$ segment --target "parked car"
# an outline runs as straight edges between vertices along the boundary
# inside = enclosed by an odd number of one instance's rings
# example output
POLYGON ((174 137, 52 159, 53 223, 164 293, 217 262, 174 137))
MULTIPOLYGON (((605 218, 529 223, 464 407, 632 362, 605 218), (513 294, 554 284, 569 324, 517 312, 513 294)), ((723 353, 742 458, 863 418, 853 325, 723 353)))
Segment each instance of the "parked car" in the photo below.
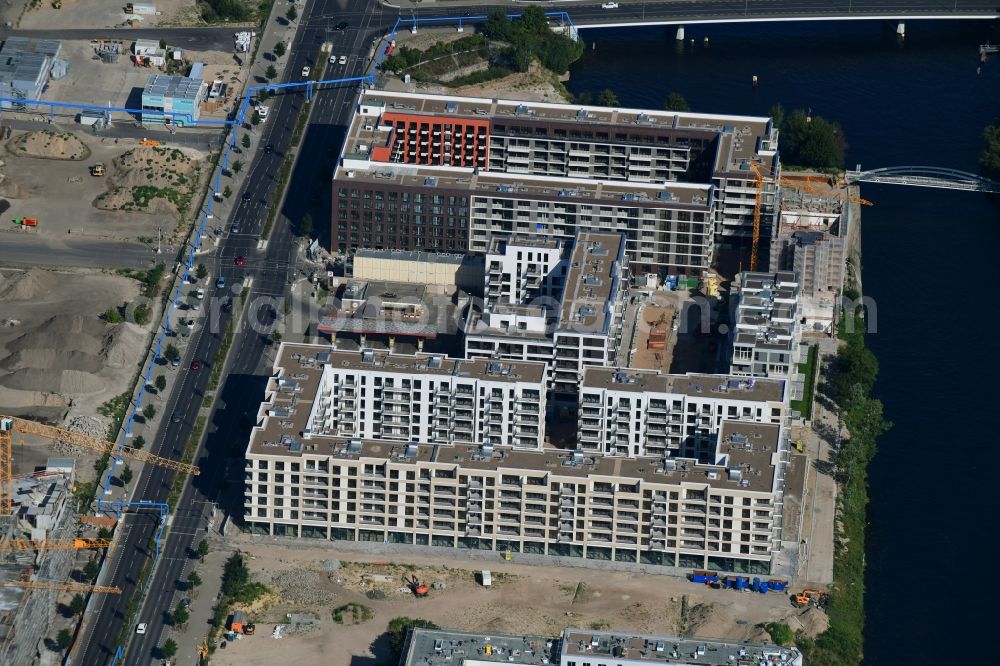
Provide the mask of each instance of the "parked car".
POLYGON ((311 67, 307 65, 302 68, 301 72, 301 76, 302 78, 306 78, 310 75, 311 71, 311 67))
POLYGON ((346 65, 347 63, 347 56, 345 55, 341 55, 339 59, 339 64, 342 65, 346 65))
POLYGON ((605 2, 600 6, 604 9, 617 9, 620 5, 616 2, 605 2))

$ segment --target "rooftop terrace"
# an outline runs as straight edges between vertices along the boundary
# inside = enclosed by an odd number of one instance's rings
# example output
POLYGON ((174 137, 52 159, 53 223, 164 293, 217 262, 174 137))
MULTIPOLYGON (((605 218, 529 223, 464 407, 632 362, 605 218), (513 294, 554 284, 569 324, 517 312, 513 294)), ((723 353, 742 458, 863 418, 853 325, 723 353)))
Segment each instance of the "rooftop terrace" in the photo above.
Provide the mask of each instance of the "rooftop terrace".
POLYGON ((680 394, 694 397, 713 398, 738 401, 759 401, 780 402, 784 399, 785 384, 782 380, 754 378, 735 378, 728 375, 707 375, 690 373, 683 375, 664 374, 657 371, 598 367, 585 367, 581 386, 585 389, 593 388, 640 393, 654 392, 680 394))

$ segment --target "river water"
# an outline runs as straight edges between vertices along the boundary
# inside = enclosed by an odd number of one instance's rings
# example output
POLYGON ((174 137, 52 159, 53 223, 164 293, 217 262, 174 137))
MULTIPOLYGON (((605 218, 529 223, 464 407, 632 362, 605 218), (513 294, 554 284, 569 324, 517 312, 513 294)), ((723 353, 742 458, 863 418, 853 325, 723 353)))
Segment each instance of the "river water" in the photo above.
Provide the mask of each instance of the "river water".
MULTIPOLYGON (((876 203, 862 210, 864 291, 877 303, 877 329, 868 339, 882 366, 876 391, 895 427, 879 440, 879 452, 870 470, 872 500, 867 554, 866 663, 871 665, 928 664, 945 659, 989 659, 988 641, 994 627, 993 530, 1000 512, 1000 465, 993 455, 1000 436, 988 422, 1000 392, 1000 356, 991 350, 1000 324, 1000 310, 996 303, 996 259, 1000 245, 1000 202, 976 193, 863 184, 862 195, 876 203)), ((804 108, 842 125, 848 144, 847 165, 868 168, 926 164, 976 172, 982 128, 1000 116, 1000 56, 978 70, 978 44, 998 41, 998 28, 984 22, 908 22, 906 39, 899 43, 891 26, 876 21, 826 23, 786 23, 687 27, 688 42, 678 46, 672 28, 583 30, 588 49, 573 69, 567 87, 574 93, 612 88, 626 106, 661 108, 669 91, 681 92, 695 111, 765 115, 775 102, 788 109, 804 108), (760 83, 755 91, 750 82, 756 74, 760 83)))

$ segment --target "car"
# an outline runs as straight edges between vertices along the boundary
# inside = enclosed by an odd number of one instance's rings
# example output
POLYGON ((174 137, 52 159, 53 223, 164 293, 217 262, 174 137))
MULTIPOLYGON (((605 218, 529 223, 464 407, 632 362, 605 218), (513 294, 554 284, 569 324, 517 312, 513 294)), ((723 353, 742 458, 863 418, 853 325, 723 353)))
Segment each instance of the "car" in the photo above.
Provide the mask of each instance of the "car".
POLYGON ((225 277, 221 276, 217 278, 216 283, 216 287, 217 289, 221 289, 225 287, 225 277))
MULTIPOLYGON (((241 228, 239 224, 240 223, 234 223, 231 227, 230 231, 235 234, 236 233, 240 233, 241 228)), ((244 197, 248 196, 244 193, 244 197)))
POLYGON ((606 2, 601 5, 602 9, 617 9, 620 5, 616 2, 606 2))
POLYGON ((328 60, 329 65, 330 64, 336 64, 336 63, 338 59, 336 55, 331 55, 328 60))
POLYGON ((174 412, 171 417, 171 422, 176 423, 178 423, 182 421, 183 417, 179 412, 174 412))
POLYGON ((235 258, 234 263, 236 266, 246 266, 246 258, 242 256, 239 256, 235 258))
POLYGON ((205 289, 201 287, 198 287, 195 293, 196 298, 200 300, 204 298, 205 294, 205 289))
POLYGON ((242 201, 247 202, 251 201, 252 195, 249 191, 243 193, 242 197, 242 201))
POLYGON ((190 367, 191 371, 197 371, 201 369, 203 365, 201 361, 197 360, 191 362, 190 367))
POLYGON ((148 626, 147 623, 138 623, 135 629, 135 633, 141 635, 145 634, 148 626))
POLYGON ((342 65, 346 65, 347 63, 347 56, 345 55, 341 55, 339 59, 339 64, 342 65))
POLYGON ((174 367, 179 367, 180 363, 180 359, 178 358, 174 358, 174 359, 170 361, 170 365, 174 367))
POLYGON ((306 78, 310 75, 311 71, 311 67, 307 65, 302 68, 301 72, 301 76, 302 78, 306 78))
POLYGON ((261 121, 267 118, 269 110, 269 107, 261 105, 259 105, 255 108, 261 121))
POLYGON ((347 28, 349 27, 349 23, 345 21, 341 21, 334 26, 335 31, 343 31, 347 28))
POLYGON ((268 143, 265 147, 264 150, 265 154, 269 154, 273 152, 274 148, 273 144, 268 143))

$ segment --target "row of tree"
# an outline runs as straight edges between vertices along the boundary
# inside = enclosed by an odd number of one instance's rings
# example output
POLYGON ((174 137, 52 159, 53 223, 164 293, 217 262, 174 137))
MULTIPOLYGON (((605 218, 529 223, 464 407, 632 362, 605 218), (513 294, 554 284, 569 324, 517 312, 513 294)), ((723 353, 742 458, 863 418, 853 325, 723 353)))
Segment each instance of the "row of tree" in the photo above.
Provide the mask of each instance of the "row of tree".
POLYGON ((549 25, 545 12, 541 7, 534 6, 525 10, 522 15, 511 20, 503 9, 493 10, 489 15, 483 30, 488 39, 504 42, 510 46, 503 54, 513 70, 522 72, 527 71, 532 61, 537 58, 543 67, 558 74, 562 74, 568 71, 570 65, 581 57, 584 47, 583 42, 574 40, 565 35, 553 33, 549 25))

